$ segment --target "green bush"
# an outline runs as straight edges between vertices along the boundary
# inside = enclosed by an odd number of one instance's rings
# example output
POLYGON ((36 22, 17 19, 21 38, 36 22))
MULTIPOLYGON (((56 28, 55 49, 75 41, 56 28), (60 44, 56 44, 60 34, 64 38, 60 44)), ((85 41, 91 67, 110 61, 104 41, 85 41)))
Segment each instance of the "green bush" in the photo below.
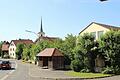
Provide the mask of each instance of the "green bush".
POLYGON ((103 68, 102 73, 105 74, 118 74, 116 75, 120 74, 120 69, 117 65, 116 67, 110 66, 112 67, 107 67, 103 68))
POLYGON ((114 70, 113 67, 105 67, 107 68, 103 68, 102 73, 105 74, 114 74, 114 70))
POLYGON ((11 57, 8 55, 4 55, 5 60, 6 59, 9 59, 11 57))
POLYGON ((83 69, 79 72, 84 72, 87 73, 85 72, 89 73, 91 71, 88 69, 83 69))
POLYGON ((83 69, 83 63, 81 61, 77 60, 73 60, 71 63, 71 67, 73 71, 74 70, 76 72, 80 72, 81 69, 83 69))

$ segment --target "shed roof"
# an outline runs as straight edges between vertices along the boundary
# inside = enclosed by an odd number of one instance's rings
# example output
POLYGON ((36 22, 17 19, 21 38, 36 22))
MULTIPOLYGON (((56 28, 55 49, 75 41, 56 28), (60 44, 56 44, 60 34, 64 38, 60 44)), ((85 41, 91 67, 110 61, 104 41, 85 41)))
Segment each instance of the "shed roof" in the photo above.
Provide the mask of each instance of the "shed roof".
POLYGON ((63 56, 63 54, 61 53, 62 52, 55 48, 47 48, 45 49, 36 55, 37 56, 63 56))

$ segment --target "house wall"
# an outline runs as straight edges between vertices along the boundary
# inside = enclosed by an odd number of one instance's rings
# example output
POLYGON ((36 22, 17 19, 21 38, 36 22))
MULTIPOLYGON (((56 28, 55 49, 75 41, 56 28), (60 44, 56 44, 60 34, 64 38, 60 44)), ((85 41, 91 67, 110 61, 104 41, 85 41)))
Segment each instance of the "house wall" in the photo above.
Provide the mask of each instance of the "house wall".
POLYGON ((15 59, 16 57, 15 50, 16 52, 16 45, 12 42, 11 41, 9 48, 9 55, 10 57, 15 59))
POLYGON ((38 66, 43 67, 43 61, 41 60, 38 61, 38 66))
POLYGON ((53 68, 53 62, 52 61, 48 61, 48 68, 51 69, 53 68))
POLYGON ((53 69, 63 69, 64 67, 64 57, 62 56, 56 56, 54 57, 53 58, 53 69))
POLYGON ((101 26, 94 23, 92 24, 88 27, 82 32, 79 34, 82 35, 85 33, 89 33, 96 32, 96 39, 98 39, 98 31, 103 31, 103 33, 105 33, 110 30, 106 28, 101 26))

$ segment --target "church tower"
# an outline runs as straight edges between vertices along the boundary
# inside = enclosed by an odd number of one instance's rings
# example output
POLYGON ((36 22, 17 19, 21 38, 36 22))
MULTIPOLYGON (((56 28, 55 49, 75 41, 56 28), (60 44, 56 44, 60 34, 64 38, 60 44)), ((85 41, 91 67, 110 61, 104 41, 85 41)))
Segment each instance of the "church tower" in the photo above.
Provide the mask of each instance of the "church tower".
POLYGON ((41 23, 40 32, 38 33, 39 37, 44 37, 45 35, 44 31, 43 33, 42 21, 42 16, 41 19, 41 23))

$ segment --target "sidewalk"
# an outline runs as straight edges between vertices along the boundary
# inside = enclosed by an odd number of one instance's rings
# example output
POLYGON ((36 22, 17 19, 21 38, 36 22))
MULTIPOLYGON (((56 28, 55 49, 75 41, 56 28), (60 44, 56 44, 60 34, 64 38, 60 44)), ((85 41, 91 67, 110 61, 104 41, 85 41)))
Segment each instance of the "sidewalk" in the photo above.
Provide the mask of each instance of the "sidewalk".
POLYGON ((29 66, 29 74, 31 77, 35 77, 49 80, 84 80, 77 77, 72 77, 65 74, 66 72, 70 72, 69 71, 55 70, 46 69, 42 69, 39 67, 35 65, 31 64, 29 66))

